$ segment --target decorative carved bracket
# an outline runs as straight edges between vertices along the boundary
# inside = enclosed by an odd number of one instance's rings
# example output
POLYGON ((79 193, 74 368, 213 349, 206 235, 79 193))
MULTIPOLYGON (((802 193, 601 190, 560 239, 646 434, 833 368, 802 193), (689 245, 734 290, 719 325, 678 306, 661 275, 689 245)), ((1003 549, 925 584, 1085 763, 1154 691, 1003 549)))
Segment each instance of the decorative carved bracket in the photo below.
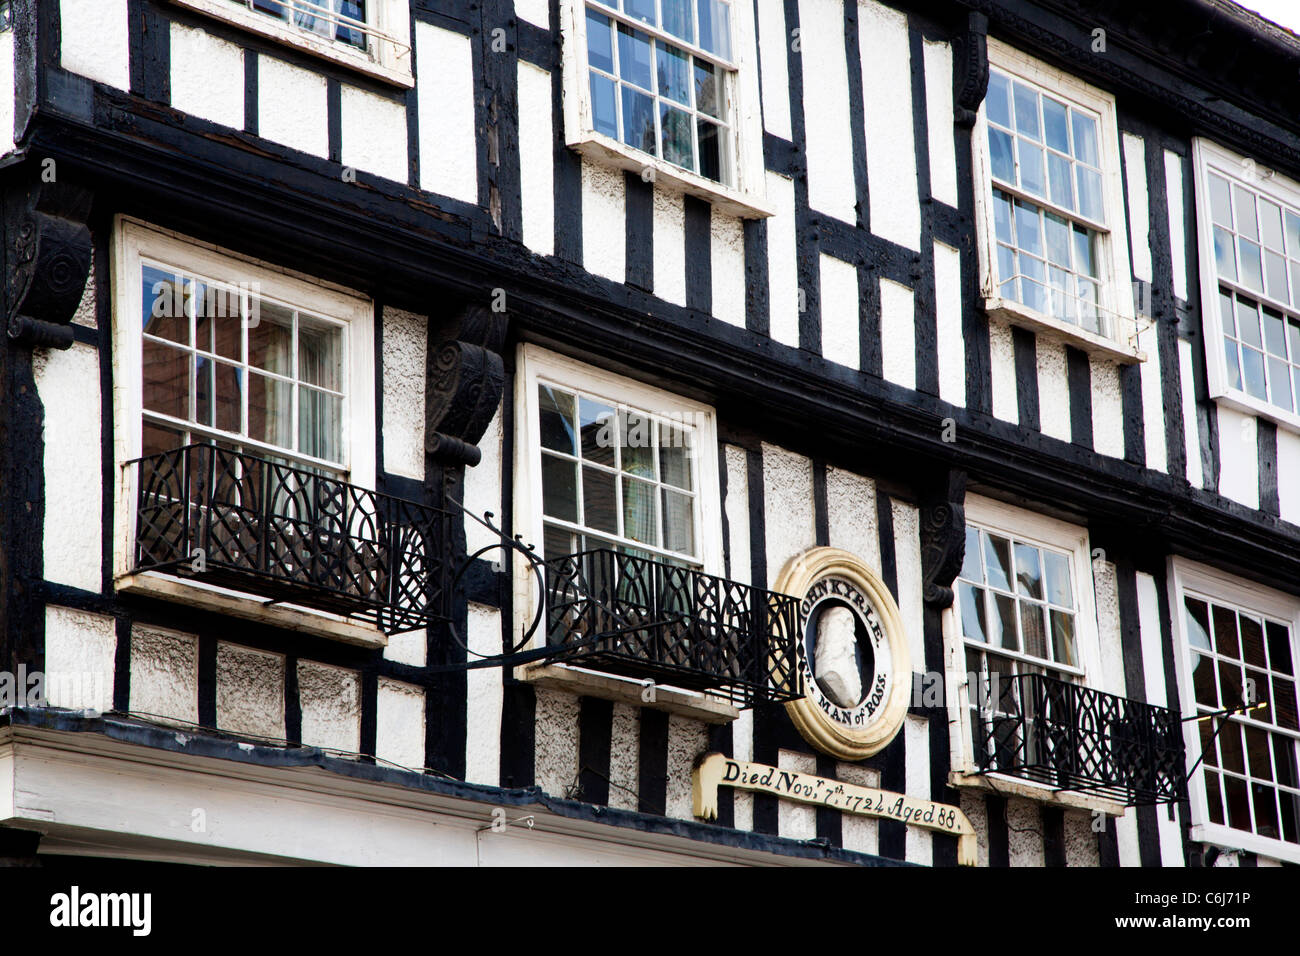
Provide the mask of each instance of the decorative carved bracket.
POLYGON ((7 324, 9 339, 27 347, 69 348, 73 341, 71 321, 84 292, 93 254, 91 235, 86 225, 93 196, 89 190, 65 183, 42 182, 34 176, 25 186, 17 186, 6 205, 5 234, 8 245, 7 324))
POLYGON ((969 128, 974 125, 979 107, 986 95, 989 77, 987 49, 988 18, 984 14, 972 11, 968 14, 967 31, 954 38, 954 121, 959 127, 969 128))
POLYGON ((965 543, 964 499, 967 477, 965 471, 948 471, 946 485, 923 501, 920 517, 921 557, 924 588, 923 595, 924 604, 942 609, 951 606, 954 596, 952 585, 964 561, 965 543))
POLYGON ((429 352, 426 409, 426 453, 442 464, 477 466, 482 456, 477 445, 500 403, 505 382, 502 352, 507 326, 505 316, 478 305, 467 307, 460 316, 454 336, 429 352))

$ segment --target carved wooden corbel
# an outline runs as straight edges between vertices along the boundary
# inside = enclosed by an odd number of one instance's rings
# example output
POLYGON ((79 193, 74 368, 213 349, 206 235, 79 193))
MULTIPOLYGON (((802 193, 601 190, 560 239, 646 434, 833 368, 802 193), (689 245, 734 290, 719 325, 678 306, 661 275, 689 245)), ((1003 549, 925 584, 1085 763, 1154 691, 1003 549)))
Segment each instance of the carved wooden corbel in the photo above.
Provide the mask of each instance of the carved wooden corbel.
POLYGON ((964 561, 965 545, 964 501, 967 476, 964 471, 952 470, 947 473, 946 483, 922 501, 920 516, 921 557, 923 580, 923 599, 925 604, 942 609, 952 605, 954 594, 952 585, 964 561))
POLYGON ((974 125, 979 108, 986 95, 989 77, 989 66, 987 52, 988 19, 984 14, 971 11, 968 16, 966 31, 954 37, 954 121, 959 127, 969 128, 974 125))
POLYGON ((13 342, 29 347, 69 348, 74 340, 71 322, 85 289, 93 254, 91 234, 86 225, 93 196, 89 190, 61 182, 41 182, 34 177, 26 186, 17 186, 6 205, 5 233, 8 244, 7 317, 8 335, 13 342))
POLYGON ((500 403, 505 383, 503 360, 500 353, 504 345, 507 323, 504 315, 475 304, 461 314, 454 336, 429 351, 426 408, 426 451, 437 463, 447 465, 477 465, 483 456, 477 445, 500 403))

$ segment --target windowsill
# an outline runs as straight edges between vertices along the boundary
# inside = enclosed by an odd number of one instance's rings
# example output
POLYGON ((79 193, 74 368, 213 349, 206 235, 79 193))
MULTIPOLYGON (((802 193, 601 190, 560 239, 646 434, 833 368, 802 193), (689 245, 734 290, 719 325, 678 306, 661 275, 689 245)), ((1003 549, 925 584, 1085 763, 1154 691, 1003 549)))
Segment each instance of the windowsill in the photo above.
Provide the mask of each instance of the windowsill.
POLYGON ((1059 791, 1034 783, 998 774, 982 775, 953 770, 949 773, 948 782, 950 786, 960 789, 977 789, 1002 795, 1031 800, 1050 806, 1101 813, 1115 817, 1123 817, 1128 808, 1114 801, 1076 791, 1059 791))
POLYGON ((653 702, 644 700, 642 696, 647 687, 645 683, 601 673, 565 664, 550 664, 542 662, 517 666, 515 673, 517 679, 540 686, 628 704, 640 708, 656 709, 713 724, 727 724, 739 716, 740 710, 719 698, 655 684, 654 688, 655 698, 653 702))
POLYGON ((392 85, 403 88, 414 88, 414 78, 410 69, 410 51, 403 57, 394 55, 391 59, 406 63, 406 67, 397 67, 375 60, 365 52, 330 41, 319 39, 305 32, 227 0, 172 0, 172 2, 229 23, 242 29, 274 40, 317 57, 346 67, 392 85))
POLYGON ((1300 416, 1289 412, 1242 392, 1231 390, 1212 396, 1215 402, 1243 414, 1264 418, 1289 431, 1300 432, 1300 416))
POLYGON ((626 145, 611 137, 595 131, 587 131, 567 145, 599 164, 614 166, 641 175, 645 169, 653 170, 655 185, 703 199, 724 212, 740 218, 755 219, 771 217, 775 211, 767 202, 765 194, 731 188, 675 166, 659 158, 626 145))
POLYGON ((158 572, 119 575, 115 581, 117 591, 148 596, 267 625, 296 631, 367 648, 377 649, 387 647, 388 637, 374 625, 360 623, 340 616, 292 604, 271 604, 264 598, 158 572))
POLYGON ((1122 364, 1135 364, 1147 361, 1147 355, 1134 344, 1126 344, 1089 331, 1046 315, 1019 302, 998 297, 985 297, 984 304, 986 313, 991 317, 997 317, 1008 323, 1034 332, 1051 340, 1079 348, 1092 355, 1122 364))
POLYGON ((1219 824, 1207 823, 1194 824, 1190 829, 1189 838, 1195 842, 1200 842, 1235 850, 1241 850, 1277 860, 1300 864, 1300 846, 1282 841, 1236 830, 1219 824))

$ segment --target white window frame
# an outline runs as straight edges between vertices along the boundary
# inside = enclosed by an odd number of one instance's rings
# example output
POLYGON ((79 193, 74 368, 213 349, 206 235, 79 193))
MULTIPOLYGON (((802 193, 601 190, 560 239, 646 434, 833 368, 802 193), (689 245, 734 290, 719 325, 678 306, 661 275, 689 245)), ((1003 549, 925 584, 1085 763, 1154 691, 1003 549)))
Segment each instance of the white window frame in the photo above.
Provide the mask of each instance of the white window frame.
MULTIPOLYGON (((1176 647, 1175 661, 1181 711, 1185 718, 1198 713, 1190 671, 1189 647, 1183 599, 1189 590, 1198 596, 1238 606, 1290 624, 1294 677, 1300 684, 1300 598, 1229 575, 1215 568, 1178 557, 1171 557, 1168 562, 1168 584, 1176 647)), ((1223 847, 1253 852, 1269 858, 1300 863, 1300 846, 1212 822, 1209 818, 1204 776, 1200 767, 1188 781, 1191 812, 1190 839, 1223 847)), ((1185 721, 1183 725, 1187 768, 1196 763, 1202 752, 1197 721, 1185 721)))
MULTIPOLYGON (((1095 599, 1095 586, 1088 529, 970 492, 965 497, 965 521, 996 533, 1000 532, 1025 543, 1068 553, 1075 596, 1075 639, 1079 655, 1078 671, 1081 685, 1110 693, 1123 692, 1105 685, 1095 599)), ((948 705, 959 718, 950 724, 951 777, 954 786, 990 786, 977 771, 971 737, 971 689, 967 678, 966 649, 968 645, 963 630, 958 599, 955 592, 953 605, 944 612, 944 633, 948 662, 948 705)), ((1087 794, 1054 791, 1049 785, 996 773, 986 775, 994 780, 999 791, 1070 806, 1114 808, 1110 801, 1087 794)), ((1044 662, 1043 667, 1072 670, 1044 662)))
POLYGON ((118 590, 137 591, 352 642, 382 647, 387 639, 377 627, 321 611, 290 605, 267 606, 265 598, 159 572, 130 574, 134 550, 136 487, 135 469, 126 467, 142 451, 142 260, 146 258, 236 284, 246 281, 268 296, 345 324, 343 343, 345 393, 342 417, 343 468, 348 482, 367 489, 375 488, 376 470, 374 335, 374 302, 350 290, 234 253, 121 215, 115 221, 112 246, 113 360, 113 413, 114 463, 117 477, 113 571, 118 590))
MULTIPOLYGON (((992 170, 988 144, 987 103, 980 106, 972 136, 976 219, 980 268, 981 293, 987 312, 1010 323, 1124 364, 1145 361, 1147 355, 1138 348, 1138 336, 1145 323, 1136 317, 1129 260, 1128 233, 1115 98, 1102 90, 991 37, 988 41, 988 65, 1098 115, 1104 215, 1108 232, 1101 240, 1100 306, 1111 314, 1116 337, 1112 339, 1060 320, 998 294, 992 170)), ((1051 209, 1050 201, 1032 199, 1040 207, 1051 209)))
POLYGON ((310 54, 348 67, 399 87, 410 88, 415 85, 412 70, 409 0, 367 0, 367 50, 319 37, 250 7, 245 0, 171 0, 176 4, 227 22, 240 28, 272 39, 310 54))
POLYGON ((656 185, 704 199, 725 212, 743 218, 763 218, 775 213, 766 198, 766 176, 759 96, 756 37, 753 6, 743 0, 730 0, 734 74, 729 104, 730 154, 734 183, 728 187, 594 130, 588 69, 585 0, 560 0, 560 22, 563 48, 562 65, 564 86, 563 113, 566 143, 592 161, 653 178, 656 185))
MULTIPOLYGON (((1228 385, 1226 362, 1223 350, 1223 327, 1218 305, 1219 281, 1214 255, 1212 211, 1208 192, 1207 171, 1211 169, 1231 182, 1237 182, 1254 192, 1300 210, 1300 184, 1206 139, 1198 138, 1193 141, 1194 177, 1198 236, 1200 285, 1209 395, 1218 402, 1248 415, 1258 415, 1291 430, 1300 432, 1300 413, 1291 412, 1228 385), (1252 170, 1254 179, 1242 174, 1246 170, 1252 170)), ((1300 310, 1290 305, 1278 304, 1264 294, 1251 291, 1239 283, 1229 283, 1234 287, 1240 287, 1246 296, 1290 315, 1300 310)))
MULTIPOLYGON (((537 393, 539 380, 577 390, 677 421, 684 418, 695 426, 696 470, 700 571, 720 577, 725 574, 716 412, 710 406, 576 360, 535 345, 525 344, 518 349, 515 380, 515 462, 514 499, 515 531, 542 552, 544 518, 541 475, 541 443, 537 393)), ((592 671, 574 665, 541 663, 516 668, 516 677, 548 686, 658 708, 714 722, 734 719, 740 711, 710 695, 659 685, 651 702, 643 696, 644 682, 592 671)), ((537 581, 520 557, 514 567, 515 634, 528 628, 540 597, 536 592, 537 581)), ((544 627, 539 627, 529 647, 540 649, 546 642, 544 627)))

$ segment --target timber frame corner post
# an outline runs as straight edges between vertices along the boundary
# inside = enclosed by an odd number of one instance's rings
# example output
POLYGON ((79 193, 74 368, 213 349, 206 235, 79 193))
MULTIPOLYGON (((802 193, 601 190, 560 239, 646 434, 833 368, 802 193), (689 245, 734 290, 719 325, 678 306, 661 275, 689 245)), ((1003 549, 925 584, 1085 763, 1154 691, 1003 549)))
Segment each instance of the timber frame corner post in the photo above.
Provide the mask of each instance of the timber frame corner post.
POLYGON ((73 343, 72 320, 83 295, 92 262, 93 250, 92 238, 87 224, 93 196, 89 189, 64 181, 47 181, 43 165, 30 164, 30 171, 7 184, 4 207, 6 258, 5 271, 6 329, 10 341, 21 346, 66 349, 73 343))

